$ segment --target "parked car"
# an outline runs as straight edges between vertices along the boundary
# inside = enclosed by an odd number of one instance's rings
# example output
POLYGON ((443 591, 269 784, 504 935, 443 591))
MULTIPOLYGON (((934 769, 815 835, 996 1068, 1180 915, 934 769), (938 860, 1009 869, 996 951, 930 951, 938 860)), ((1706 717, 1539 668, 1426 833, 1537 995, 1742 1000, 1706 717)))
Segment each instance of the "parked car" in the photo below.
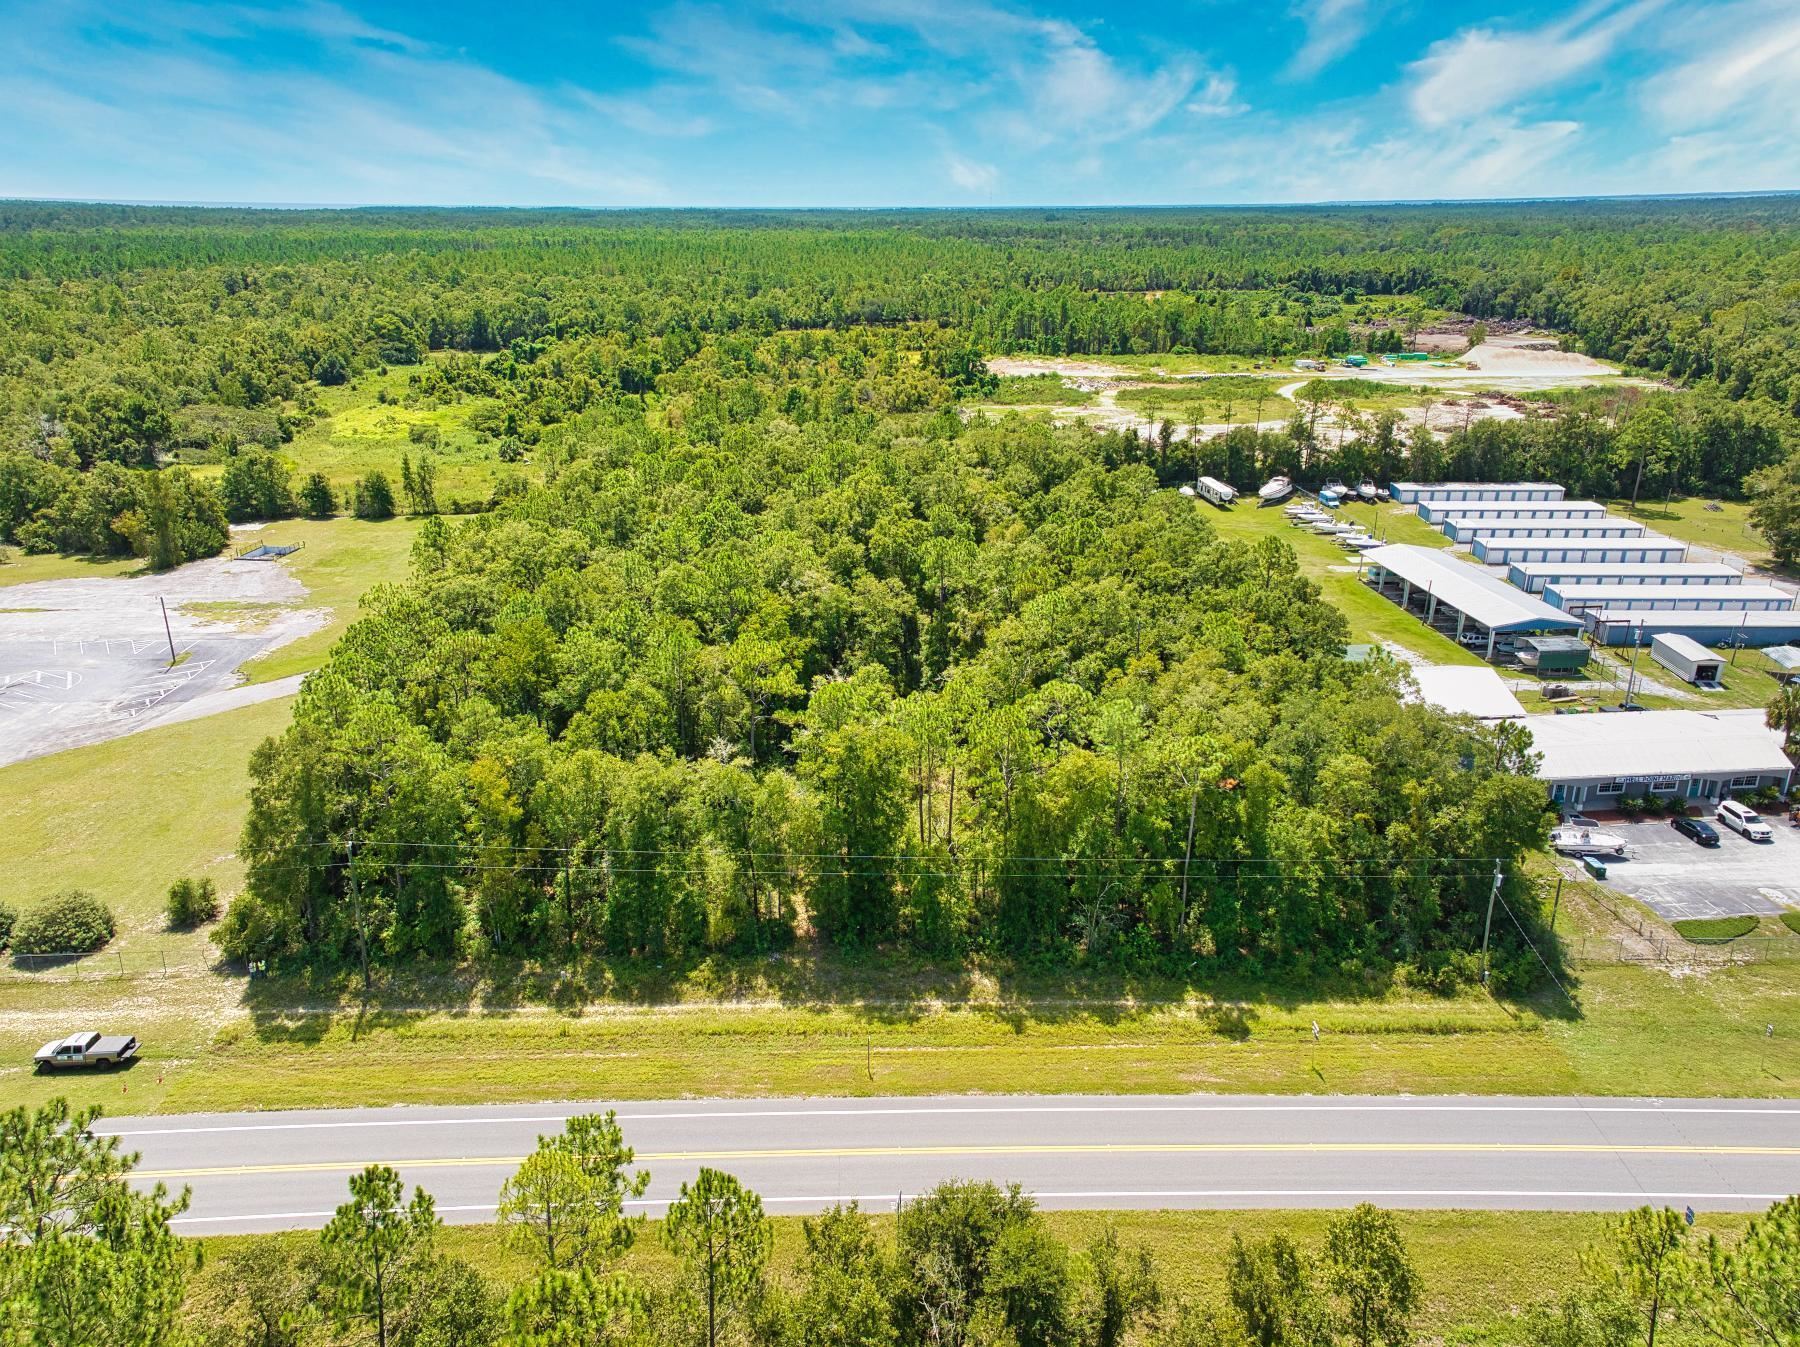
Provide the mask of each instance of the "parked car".
POLYGON ((138 1040, 132 1036, 104 1036, 94 1031, 83 1031, 46 1044, 36 1052, 34 1059, 38 1067, 45 1070, 121 1065, 135 1058, 139 1048, 138 1040))
POLYGON ((1716 807, 1715 816, 1719 821, 1732 828, 1748 839, 1754 841, 1773 841, 1773 831, 1750 806, 1735 800, 1724 800, 1716 807))
POLYGON ((1672 825, 1675 830, 1689 837, 1702 846, 1715 847, 1720 846, 1720 838, 1716 829, 1705 820, 1682 814, 1672 818, 1672 825))

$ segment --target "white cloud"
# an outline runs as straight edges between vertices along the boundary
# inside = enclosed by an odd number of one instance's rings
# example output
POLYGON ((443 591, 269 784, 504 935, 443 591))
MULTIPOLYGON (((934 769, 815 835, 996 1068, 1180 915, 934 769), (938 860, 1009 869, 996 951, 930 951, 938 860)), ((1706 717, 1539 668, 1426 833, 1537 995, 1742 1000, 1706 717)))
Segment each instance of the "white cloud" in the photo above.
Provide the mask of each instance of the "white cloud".
POLYGON ((1422 58, 1408 67, 1413 83, 1408 100, 1414 116, 1428 127, 1472 120, 1508 107, 1529 95, 1552 88, 1605 60, 1631 31, 1661 6, 1664 0, 1641 0, 1621 7, 1613 0, 1585 5, 1567 18, 1536 29, 1504 31, 1483 27, 1466 29, 1433 45, 1422 58))
POLYGON ((1645 103, 1663 125, 1676 128, 1696 128, 1746 116, 1780 122, 1792 133, 1796 125, 1795 94, 1800 88, 1800 11, 1785 0, 1781 4, 1755 3, 1716 7, 1703 20, 1683 24, 1669 34, 1671 47, 1683 57, 1645 87, 1645 103))
POLYGON ((984 195, 992 192, 999 180, 999 170, 993 165, 968 159, 953 152, 945 152, 945 166, 948 177, 955 186, 965 192, 984 195))
POLYGON ((1369 31, 1371 17, 1367 0, 1312 0, 1312 3, 1295 4, 1290 11, 1305 24, 1306 40, 1290 61, 1284 73, 1291 79, 1309 79, 1344 56, 1358 44, 1369 31))
POLYGON ((1226 117, 1237 116, 1249 111, 1249 105, 1238 98, 1236 80, 1229 75, 1215 72, 1207 76, 1196 93, 1185 105, 1185 111, 1200 117, 1226 117))

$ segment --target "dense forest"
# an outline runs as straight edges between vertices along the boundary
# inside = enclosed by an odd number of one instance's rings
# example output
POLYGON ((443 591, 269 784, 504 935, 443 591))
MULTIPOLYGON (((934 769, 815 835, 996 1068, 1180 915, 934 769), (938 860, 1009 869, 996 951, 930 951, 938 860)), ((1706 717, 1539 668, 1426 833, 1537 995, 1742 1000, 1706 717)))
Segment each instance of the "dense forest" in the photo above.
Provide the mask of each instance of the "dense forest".
MULTIPOLYGON (((192 1241, 174 1232, 186 1195, 129 1186, 135 1158, 92 1130, 97 1110, 74 1112, 61 1100, 0 1115, 0 1336, 23 1347, 323 1347, 350 1343, 387 1347, 1084 1347, 1391 1347, 1411 1341, 1431 1287, 1396 1217, 1366 1203, 1331 1216, 1315 1242, 1277 1233, 1225 1242, 1216 1292, 1177 1293, 1153 1252, 1104 1222, 1081 1244, 1067 1242, 1019 1188, 955 1179, 906 1198, 891 1221, 846 1202, 804 1220, 791 1268, 775 1265, 775 1228, 758 1195, 725 1172, 702 1167, 655 1224, 631 1211, 650 1181, 613 1114, 576 1116, 540 1141, 498 1191, 496 1243, 511 1257, 501 1278, 453 1252, 432 1196, 380 1163, 349 1176, 346 1197, 317 1234, 192 1241)), ((1640 1342, 1785 1345, 1800 1335, 1800 1198, 1786 1198, 1754 1218, 1735 1241, 1693 1230, 1674 1210, 1646 1206, 1610 1219, 1592 1244, 1555 1271, 1542 1293, 1483 1326, 1453 1327, 1444 1339, 1536 1347, 1627 1347, 1640 1342)), ((1455 1274, 1480 1277, 1488 1246, 1471 1241, 1455 1274)))
MULTIPOLYGON (((1800 407, 1791 354, 1800 325, 1800 201, 1769 199, 1358 209, 831 213, 472 211, 271 212, 0 203, 0 539, 33 548, 143 555, 164 565, 222 547, 212 483, 192 478, 161 488, 93 469, 215 462, 244 448, 277 448, 318 413, 317 390, 440 352, 421 391, 459 390, 498 399, 490 423, 497 442, 522 445, 597 403, 659 395, 724 357, 750 376, 826 334, 862 334, 869 361, 901 359, 905 376, 883 380, 879 412, 939 408, 980 382, 978 353, 1230 353, 1278 358, 1411 331, 1439 311, 1530 321, 1565 333, 1578 348, 1713 392, 1695 418, 1658 410, 1621 447, 1613 441, 1638 416, 1617 408, 1567 432, 1493 432, 1443 459, 1446 470, 1472 476, 1648 456, 1671 487, 1737 495, 1755 470, 1769 494, 1797 490, 1776 470, 1800 407)), ((716 442, 724 423, 864 411, 875 390, 853 369, 822 406, 819 382, 764 398, 722 387, 691 430, 716 442)), ((1365 457, 1386 461, 1405 451, 1372 433, 1365 457)))
POLYGON ((303 694, 291 729, 255 756, 247 887, 218 936, 238 958, 374 962, 487 953, 661 959, 817 938, 853 949, 1346 971, 1398 963, 1429 979, 1467 976, 1497 862, 1519 919, 1496 928, 1502 986, 1537 977, 1532 904, 1512 860, 1537 841, 1543 819, 1525 741, 1404 704, 1398 669, 1342 662, 1345 627, 1281 545, 1228 542, 1165 486, 1204 470, 1250 487, 1267 474, 1554 478, 1583 493, 1759 490, 1764 518, 1796 491, 1793 341, 1800 324, 1800 200, 1334 210, 897 213, 280 212, 0 204, 0 536, 29 548, 143 555, 158 567, 220 550, 228 518, 439 511, 429 451, 348 486, 282 458, 330 389, 403 370, 409 403, 462 407, 497 461, 530 460, 458 523, 428 519, 407 582, 382 588, 303 694), (1523 421, 1475 423, 1444 438, 1371 414, 1322 435, 1302 404, 1288 425, 1189 441, 1171 421, 1143 435, 960 414, 995 388, 984 359, 998 352, 1289 355, 1359 343, 1379 349, 1444 312, 1545 323, 1576 345, 1691 386, 1548 401, 1523 421))

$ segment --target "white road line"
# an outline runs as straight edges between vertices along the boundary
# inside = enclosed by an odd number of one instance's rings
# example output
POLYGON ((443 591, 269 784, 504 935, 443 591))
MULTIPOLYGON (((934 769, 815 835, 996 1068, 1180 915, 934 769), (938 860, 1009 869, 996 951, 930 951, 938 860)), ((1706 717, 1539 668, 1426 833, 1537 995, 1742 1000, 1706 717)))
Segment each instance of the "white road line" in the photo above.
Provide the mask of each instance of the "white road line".
MULTIPOLYGON (((1354 1113, 1530 1113, 1600 1115, 1652 1115, 1768 1117, 1800 1116, 1800 1108, 1633 1105, 1512 1105, 1433 1103, 1303 1104, 1084 1105, 1020 1105, 794 1109, 693 1111, 650 1113, 618 1113, 619 1122, 687 1121, 832 1117, 1049 1115, 1061 1114, 1354 1113)), ((575 1113, 549 1115, 371 1119, 350 1118, 329 1121, 222 1124, 191 1127, 120 1129, 97 1127, 96 1132, 121 1138, 246 1132, 410 1127, 565 1124, 575 1113)))
MULTIPOLYGON (((1589 1190, 1353 1189, 1082 1190, 1057 1191, 1025 1189, 1031 1198, 1053 1201, 1088 1200, 1134 1200, 1305 1198, 1375 1200, 1411 1198, 1438 1198, 1569 1199, 1644 1202, 1651 1201, 1772 1203, 1784 1200, 1789 1194, 1716 1193, 1589 1190)), ((171 1224, 206 1224, 236 1222, 329 1219, 334 1211, 313 1211, 177 1217, 171 1224)), ((897 1203, 901 1199, 891 1192, 865 1195, 759 1195, 763 1204, 897 1203)), ((438 1213, 496 1212, 497 1204, 437 1205, 438 1213)), ((676 1198, 626 1200, 625 1207, 662 1209, 676 1198)))

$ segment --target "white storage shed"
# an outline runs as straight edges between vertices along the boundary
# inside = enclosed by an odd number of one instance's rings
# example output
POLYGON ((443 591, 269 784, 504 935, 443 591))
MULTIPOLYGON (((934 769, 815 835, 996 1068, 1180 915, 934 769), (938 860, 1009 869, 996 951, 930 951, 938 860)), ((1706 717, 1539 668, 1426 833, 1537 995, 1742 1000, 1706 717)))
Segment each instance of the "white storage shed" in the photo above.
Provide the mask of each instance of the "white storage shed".
POLYGON ((1486 565, 1508 565, 1521 562, 1560 562, 1593 563, 1599 562, 1670 563, 1685 560, 1687 545, 1656 535, 1645 535, 1637 538, 1607 539, 1476 539, 1472 546, 1472 556, 1486 565))
POLYGON ((1601 586, 1582 584, 1547 584, 1542 594, 1548 604, 1572 613, 1589 609, 1729 612, 1782 611, 1794 609, 1794 596, 1781 588, 1765 585, 1644 586, 1601 586))
POLYGON ((1601 517, 1564 520, 1530 520, 1499 523, 1460 519, 1448 521, 1442 529, 1454 543, 1472 543, 1478 539, 1547 538, 1636 538, 1647 533, 1646 526, 1639 522, 1601 517))
POLYGON ((1654 563, 1589 562, 1585 563, 1544 562, 1517 562, 1508 567, 1508 582, 1531 593, 1541 593, 1547 585, 1560 583, 1619 586, 1735 585, 1743 581, 1742 571, 1727 564, 1682 562, 1654 563))
POLYGON ((1678 633, 1658 633, 1651 637, 1650 653, 1653 660, 1675 673, 1686 682, 1697 684, 1715 684, 1719 682, 1723 660, 1713 652, 1692 639, 1678 633))
POLYGON ((1392 499, 1403 504, 1418 504, 1422 502, 1517 501, 1552 501, 1564 499, 1566 492, 1562 485, 1547 483, 1430 483, 1396 482, 1389 485, 1392 499))

